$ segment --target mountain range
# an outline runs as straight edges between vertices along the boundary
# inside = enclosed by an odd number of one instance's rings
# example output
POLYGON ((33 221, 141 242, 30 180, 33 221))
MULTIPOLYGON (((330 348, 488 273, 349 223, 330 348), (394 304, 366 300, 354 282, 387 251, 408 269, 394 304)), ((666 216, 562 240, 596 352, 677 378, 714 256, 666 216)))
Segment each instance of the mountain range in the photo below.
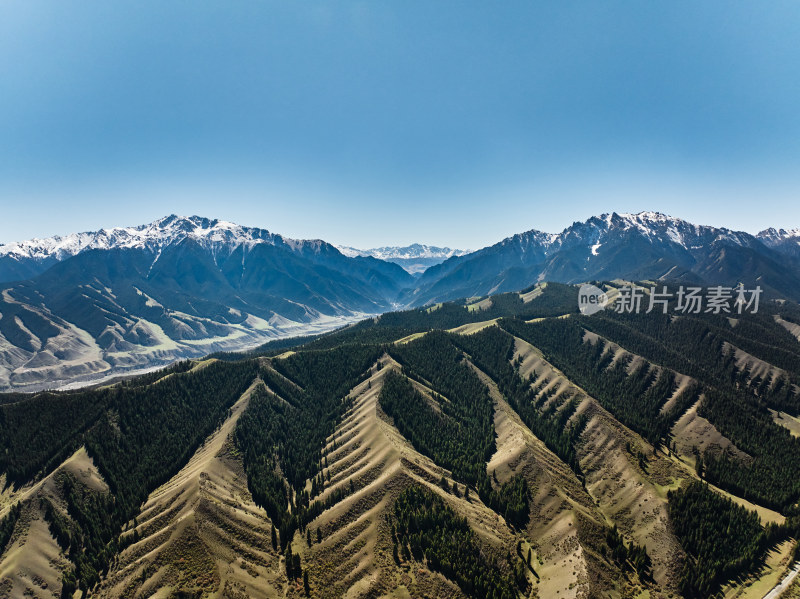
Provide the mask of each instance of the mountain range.
POLYGON ((369 316, 397 309, 522 289, 540 281, 575 283, 591 280, 659 280, 708 285, 759 285, 772 295, 800 299, 800 230, 769 229, 757 235, 691 223, 652 211, 635 214, 606 214, 573 224, 557 235, 531 229, 474 252, 418 245, 360 250, 335 246, 320 240, 295 240, 264 230, 206 218, 169 216, 146 225, 6 244, 0 247, 0 389, 36 389, 136 368, 146 368, 183 358, 258 345, 272 338, 324 331, 369 316), (420 272, 426 262, 438 262, 420 272))
POLYGON ((709 285, 757 284, 780 295, 797 299, 800 295, 800 230, 768 230, 755 235, 717 227, 697 225, 655 212, 644 212, 637 214, 606 214, 573 224, 557 235, 532 230, 509 237, 494 245, 463 256, 451 258, 425 271, 414 287, 404 292, 400 302, 415 305, 521 289, 537 281, 576 283, 592 280, 668 280, 709 285))
POLYGON ((446 247, 438 247, 415 243, 408 246, 387 246, 363 250, 345 246, 336 246, 345 256, 369 256, 398 264, 412 274, 421 274, 428 268, 454 256, 462 256, 471 252, 464 250, 453 249, 446 247))
POLYGON ((115 229, 8 245, 0 249, 0 273, 4 281, 0 305, 0 387, 33 387, 131 368, 140 368, 219 350, 255 346, 272 337, 327 330, 363 316, 393 309, 391 301, 414 279, 399 266, 369 257, 345 257, 331 245, 318 240, 298 241, 264 231, 198 217, 182 218, 171 216, 142 227, 115 229), (22 272, 30 279, 12 282, 22 272))

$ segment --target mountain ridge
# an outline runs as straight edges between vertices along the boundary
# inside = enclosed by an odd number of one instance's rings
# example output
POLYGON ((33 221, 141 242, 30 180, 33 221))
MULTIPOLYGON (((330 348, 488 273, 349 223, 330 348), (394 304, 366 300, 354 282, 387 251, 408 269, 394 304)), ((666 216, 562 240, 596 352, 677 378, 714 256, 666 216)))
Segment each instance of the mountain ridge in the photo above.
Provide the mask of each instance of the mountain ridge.
MULTIPOLYGON (((0 479, 0 581, 7 596, 85 596, 450 597, 462 599, 537 597, 636 597, 702 599, 723 596, 762 597, 797 560, 800 441, 794 431, 800 412, 800 350, 793 324, 800 321, 800 308, 793 302, 764 301, 763 312, 731 319, 719 314, 621 314, 609 309, 588 317, 578 312, 576 286, 548 282, 523 293, 499 294, 483 301, 391 312, 319 338, 242 354, 186 361, 156 372, 91 389, 0 396, 0 479)), ((603 285, 609 296, 619 292, 622 282, 603 285)))
POLYGON ((15 246, 41 251, 26 261, 23 252, 5 251, 0 268, 11 261, 16 270, 42 271, 24 280, 6 281, 0 288, 0 388, 22 388, 30 390, 142 368, 217 351, 257 346, 271 338, 323 331, 393 308, 396 296, 413 278, 399 266, 369 257, 348 258, 322 240, 298 241, 255 229, 198 217, 168 217, 143 226, 62 238, 50 242, 15 246))
POLYGON ((665 281, 696 285, 759 285, 771 296, 800 300, 800 251, 795 230, 766 230, 757 235, 693 223, 652 211, 635 214, 608 213, 573 224, 557 234, 530 229, 473 252, 456 256, 452 249, 418 244, 404 248, 379 248, 392 262, 373 256, 349 255, 323 240, 294 240, 268 231, 208 218, 168 216, 147 225, 124 227, 0 246, 0 389, 38 389, 150 366, 212 353, 254 347, 274 338, 317 333, 363 318, 398 309, 521 290, 543 281, 571 284, 615 279, 665 281), (406 259, 415 263, 426 258, 440 262, 414 273, 406 259))
POLYGON ((800 298, 800 252, 790 236, 774 243, 766 232, 757 236, 721 227, 698 225, 656 212, 643 212, 636 214, 611 212, 574 223, 556 235, 533 229, 504 239, 495 244, 460 257, 453 257, 431 268, 421 275, 414 289, 405 293, 402 299, 413 306, 524 288, 534 282, 543 280, 571 283, 617 278, 640 279, 671 279, 712 284, 734 285, 741 281, 750 284, 762 283, 781 295, 800 298))
MULTIPOLYGON (((284 245, 295 250, 318 247, 326 243, 321 240, 297 240, 272 233, 265 229, 243 226, 226 221, 196 216, 185 217, 172 214, 147 224, 130 227, 116 227, 86 232, 0 244, 0 265, 5 266, 1 261, 15 260, 19 262, 29 261, 33 264, 44 266, 34 274, 40 273, 55 262, 70 258, 89 250, 134 249, 144 249, 156 253, 168 246, 190 238, 208 248, 233 247, 245 246, 251 248, 257 244, 284 245)), ((0 266, 0 277, 5 276, 0 266)))
MULTIPOLYGON (((501 244, 526 243, 532 238, 548 252, 586 239, 578 233, 594 231, 594 237, 615 228, 625 231, 633 229, 651 237, 656 233, 664 233, 674 242, 686 249, 693 248, 692 242, 708 241, 710 234, 717 240, 725 240, 745 246, 754 239, 773 249, 789 242, 800 247, 800 229, 769 228, 755 234, 707 225, 698 225, 680 218, 653 211, 644 211, 637 213, 606 213, 573 223, 557 234, 531 229, 508 237, 492 245, 473 251, 415 243, 405 246, 385 246, 362 250, 350 246, 329 244, 322 239, 293 239, 261 228, 243 226, 227 221, 197 216, 180 216, 173 214, 143 225, 105 229, 0 244, 0 259, 32 260, 41 263, 63 260, 89 250, 107 250, 117 248, 135 248, 156 251, 189 237, 208 247, 231 246, 235 248, 243 245, 250 248, 257 244, 284 245, 296 251, 307 248, 332 247, 347 257, 372 257, 384 261, 426 259, 444 261, 477 253, 501 244)), ((602 244, 592 244, 592 255, 597 255, 602 244)))

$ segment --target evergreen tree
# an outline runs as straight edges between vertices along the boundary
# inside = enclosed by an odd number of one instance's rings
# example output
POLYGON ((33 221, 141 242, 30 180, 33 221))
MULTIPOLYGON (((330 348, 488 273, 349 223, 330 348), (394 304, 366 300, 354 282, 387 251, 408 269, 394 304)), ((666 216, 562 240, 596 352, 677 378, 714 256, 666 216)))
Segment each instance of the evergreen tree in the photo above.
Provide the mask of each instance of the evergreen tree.
POLYGON ((286 574, 288 579, 291 580, 295 578, 294 563, 294 556, 291 549, 291 543, 287 543, 284 557, 286 574))

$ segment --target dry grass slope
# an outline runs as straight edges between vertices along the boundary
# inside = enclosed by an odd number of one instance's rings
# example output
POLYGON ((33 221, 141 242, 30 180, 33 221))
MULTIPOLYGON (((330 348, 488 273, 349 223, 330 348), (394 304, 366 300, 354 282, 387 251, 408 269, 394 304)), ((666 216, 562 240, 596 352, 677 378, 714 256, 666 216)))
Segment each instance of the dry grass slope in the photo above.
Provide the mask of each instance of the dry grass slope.
MULTIPOLYGON (((661 455, 654 454, 652 446, 637 434, 620 424, 593 398, 571 382, 557 369, 544 359, 541 353, 529 343, 516 338, 514 360, 521 360, 520 372, 524 377, 536 371, 534 386, 549 380, 548 385, 557 389, 557 394, 582 398, 575 415, 586 414, 589 419, 578 448, 580 466, 586 477, 586 488, 596 507, 609 524, 615 522, 625 537, 645 546, 653 564, 653 576, 658 590, 651 590, 651 597, 668 596, 676 590, 677 579, 683 559, 682 550, 671 529, 667 514, 665 488, 677 485, 685 475, 661 455), (638 465, 638 451, 644 452, 649 459, 646 473, 638 465)), ((584 339, 588 342, 597 342, 602 339, 589 336, 584 339)), ((616 352, 625 351, 620 348, 608 348, 616 352)))
MULTIPOLYGON (((48 524, 44 518, 45 509, 42 500, 48 500, 62 515, 66 516, 66 505, 61 495, 59 482, 63 476, 68 475, 80 483, 95 490, 106 491, 107 487, 84 448, 81 448, 52 473, 40 481, 16 491, 7 490, 14 503, 22 501, 22 513, 8 546, 0 558, 0 597, 17 599, 33 597, 61 597, 62 573, 71 568, 71 564, 51 533, 48 524)), ((7 501, 4 507, 4 514, 13 502, 7 501)))
POLYGON ((501 484, 517 474, 525 477, 531 490, 531 517, 523 541, 533 546, 534 566, 539 576, 533 587, 539 597, 590 597, 609 592, 618 592, 618 582, 609 575, 612 571, 618 579, 622 578, 621 573, 599 555, 603 534, 604 517, 596 508, 593 501, 570 468, 554 454, 535 436, 503 398, 496 386, 487 375, 473 366, 488 387, 495 406, 496 451, 487 466, 489 472, 494 473, 501 484))
POLYGON ((285 597, 288 584, 277 554, 270 544, 270 522, 251 498, 242 464, 230 439, 238 418, 246 408, 253 388, 263 383, 257 380, 232 408, 231 414, 222 425, 204 444, 177 475, 150 495, 136 521, 125 534, 138 536, 138 540, 125 549, 94 596, 119 598, 187 596, 222 597, 234 599, 250 597, 285 597))
MULTIPOLYGON (((323 541, 308 547, 300 535, 295 540, 294 549, 303 554, 303 562, 310 564, 312 595, 322 597, 410 596, 461 597, 462 593, 453 583, 419 563, 394 563, 388 519, 394 500, 402 490, 413 484, 424 485, 438 494, 468 520, 489 553, 499 553, 513 547, 514 538, 509 529, 499 522, 499 517, 480 502, 473 492, 469 500, 445 492, 437 485, 443 475, 452 483, 451 474, 417 452, 397 430, 380 408, 378 401, 383 379, 390 370, 399 370, 399 365, 387 356, 381 359, 381 369, 374 368, 369 378, 350 391, 353 405, 328 443, 328 465, 332 481, 321 497, 354 484, 355 492, 326 511, 308 526, 314 531, 319 527, 323 541)), ((430 398, 434 394, 422 385, 417 387, 430 398)))

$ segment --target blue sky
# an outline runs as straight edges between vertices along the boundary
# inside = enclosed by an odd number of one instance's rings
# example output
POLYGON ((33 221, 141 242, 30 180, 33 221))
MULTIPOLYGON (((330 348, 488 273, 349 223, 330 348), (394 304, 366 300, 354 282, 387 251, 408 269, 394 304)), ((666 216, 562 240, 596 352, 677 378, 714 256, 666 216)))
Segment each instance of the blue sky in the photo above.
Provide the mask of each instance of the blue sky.
POLYGON ((0 0, 0 242, 110 226, 140 224, 170 213, 215 216, 289 235, 363 247, 419 241, 474 249, 531 228, 555 232, 577 220, 608 211, 657 210, 698 222, 754 231, 770 226, 800 227, 800 4, 789 2, 446 2, 302 2, 76 1, 0 0))

